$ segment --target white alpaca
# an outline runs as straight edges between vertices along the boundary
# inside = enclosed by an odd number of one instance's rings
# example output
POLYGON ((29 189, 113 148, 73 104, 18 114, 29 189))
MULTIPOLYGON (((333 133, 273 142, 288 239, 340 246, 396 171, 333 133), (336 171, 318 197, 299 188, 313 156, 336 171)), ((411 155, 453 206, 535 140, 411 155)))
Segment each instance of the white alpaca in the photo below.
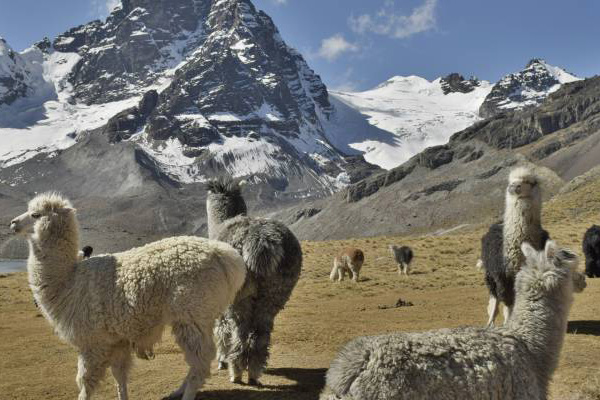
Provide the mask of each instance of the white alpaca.
POLYGON ((195 237, 172 237, 124 252, 97 256, 83 261, 78 261, 79 236, 75 211, 68 200, 57 194, 42 194, 30 201, 27 212, 11 221, 11 230, 28 238, 30 250, 28 264, 29 283, 34 296, 44 315, 61 338, 79 350, 77 382, 80 389, 79 400, 89 399, 109 366, 117 383, 119 400, 127 400, 127 376, 132 360, 132 349, 142 358, 151 358, 153 345, 159 341, 165 325, 170 325, 177 342, 184 352, 186 361, 191 368, 181 387, 169 397, 193 400, 198 390, 210 373, 210 362, 216 356, 212 333, 215 321, 233 300, 244 281, 246 272, 244 261, 232 247, 223 243, 195 237))
POLYGON ((518 274, 516 280, 516 300, 513 315, 506 326, 495 328, 458 328, 419 333, 401 333, 358 338, 347 344, 332 363, 327 375, 326 387, 321 395, 320 400, 464 400, 546 400, 549 382, 557 365, 566 330, 573 291, 581 291, 585 286, 585 277, 576 271, 577 257, 569 250, 557 248, 553 242, 548 242, 544 251, 538 252, 526 242, 522 248, 527 263, 518 274))
POLYGON ((336 257, 334 257, 332 270, 330 274, 330 279, 333 281, 341 281, 344 279, 346 272, 350 277, 351 275, 354 282, 358 282, 360 271, 364 262, 364 254, 361 249, 351 248, 346 248, 339 253, 336 257))

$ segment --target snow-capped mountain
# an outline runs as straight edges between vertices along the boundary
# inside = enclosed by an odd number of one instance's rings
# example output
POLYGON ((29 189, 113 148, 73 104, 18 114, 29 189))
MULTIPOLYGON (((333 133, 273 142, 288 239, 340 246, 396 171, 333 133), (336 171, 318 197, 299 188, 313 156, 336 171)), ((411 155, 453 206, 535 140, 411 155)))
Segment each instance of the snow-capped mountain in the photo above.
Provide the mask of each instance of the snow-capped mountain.
POLYGON ((540 59, 532 59, 522 71, 507 75, 494 85, 491 91, 481 106, 480 111, 480 115, 485 118, 490 117, 499 113, 512 110, 520 110, 529 107, 538 105, 543 102, 549 94, 559 89, 562 84, 572 82, 580 79, 559 67, 553 66, 540 59))
MULTIPOLYGON (((164 173, 180 183, 201 182, 212 176, 227 173, 237 177, 250 176, 259 181, 268 181, 283 189, 294 181, 299 190, 334 190, 376 168, 355 157, 358 151, 342 152, 329 142, 337 135, 325 131, 335 113, 325 86, 299 53, 285 44, 271 19, 248 0, 123 0, 104 22, 96 21, 72 29, 56 38, 52 43, 42 42, 30 50, 36 54, 40 79, 51 88, 52 95, 45 99, 22 90, 29 103, 27 108, 8 104, 0 108, 0 132, 3 138, 0 163, 4 167, 22 162, 42 152, 50 153, 71 146, 82 133, 94 130, 105 135, 116 145, 123 141, 136 143, 164 173)), ((364 121, 362 132, 372 131, 364 121)))
MULTIPOLYGON (((492 86, 487 82, 454 74, 430 82, 417 76, 393 78, 371 90, 359 93, 329 92, 317 74, 308 65, 302 56, 284 42, 272 20, 248 0, 124 0, 104 21, 96 21, 71 29, 51 42, 47 38, 21 53, 14 53, 3 40, 0 44, 0 168, 16 165, 43 153, 51 158, 91 134, 100 135, 114 146, 133 143, 155 169, 178 183, 195 183, 226 173, 238 177, 251 177, 257 182, 267 182, 278 191, 292 191, 299 197, 328 193, 364 177, 379 167, 394 168, 425 148, 446 143, 450 136, 481 119, 480 111, 496 102, 490 98, 501 85, 492 86)), ((562 83, 576 78, 539 60, 520 75, 520 81, 549 85, 547 90, 537 89, 538 101, 562 83), (546 79, 543 70, 556 80, 546 79)), ((526 105, 534 98, 522 90, 519 98, 511 95, 511 104, 526 105)))
POLYGON ((450 136, 480 120, 478 110, 491 88, 490 82, 473 79, 466 80, 458 74, 451 74, 446 77, 430 81, 417 76, 396 76, 381 84, 374 89, 362 92, 331 92, 334 99, 367 116, 369 123, 390 134, 394 139, 383 142, 372 140, 349 142, 349 146, 362 152, 367 161, 387 169, 396 167, 426 148, 447 143, 450 136))

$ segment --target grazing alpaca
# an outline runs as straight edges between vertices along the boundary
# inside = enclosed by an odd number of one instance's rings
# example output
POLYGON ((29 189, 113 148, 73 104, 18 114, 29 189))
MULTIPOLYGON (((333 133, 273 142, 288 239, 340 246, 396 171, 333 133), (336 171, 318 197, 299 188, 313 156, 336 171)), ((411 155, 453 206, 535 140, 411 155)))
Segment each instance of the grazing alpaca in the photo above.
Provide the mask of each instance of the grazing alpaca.
POLYGON ((506 192, 504 219, 503 224, 493 224, 487 233, 482 238, 482 262, 485 269, 485 281, 490 293, 490 298, 488 306, 488 326, 492 326, 498 312, 499 302, 503 302, 505 306, 505 321, 509 318, 514 301, 514 279, 524 258, 520 247, 523 242, 531 243, 538 250, 543 248, 550 235, 541 227, 541 209, 542 197, 539 179, 533 172, 525 168, 520 167, 511 171, 506 192))
POLYGON ((269 355, 270 340, 275 317, 284 307, 299 278, 302 264, 302 252, 299 242, 287 227, 280 222, 259 218, 246 217, 247 208, 241 193, 240 186, 229 179, 211 181, 208 185, 207 209, 209 237, 229 243, 241 254, 246 264, 247 275, 245 284, 235 301, 217 322, 215 333, 217 340, 219 369, 229 368, 230 380, 235 383, 241 383, 243 371, 248 370, 248 384, 259 385, 259 379, 265 369, 269 355))
POLYGON ((408 275, 411 262, 413 258, 413 252, 411 248, 407 246, 398 247, 394 245, 390 245, 389 248, 392 254, 392 256, 397 264, 398 268, 398 273, 408 275))
POLYGON ((193 400, 210 372, 210 363, 216 354, 212 333, 215 320, 233 300, 244 281, 246 272, 243 260, 232 247, 227 244, 196 237, 172 237, 124 252, 98 256, 78 262, 79 230, 74 209, 69 201, 57 194, 41 194, 30 201, 27 212, 11 221, 11 230, 28 238, 30 251, 28 262, 29 285, 42 312, 60 338, 77 348, 79 352, 77 383, 80 389, 79 400, 89 400, 109 365, 118 386, 119 400, 127 400, 127 377, 131 362, 131 351, 135 350, 139 358, 152 357, 152 347, 160 338, 165 325, 169 324, 190 368, 187 376, 180 388, 169 397, 193 400))
POLYGON ((364 262, 364 254, 361 249, 351 248, 346 248, 335 257, 334 257, 332 270, 330 274, 330 279, 333 281, 342 281, 344 278, 347 272, 349 276, 351 275, 354 282, 358 282, 360 271, 364 262))
POLYGON ((585 277, 576 271, 577 256, 569 250, 557 248, 550 240, 544 250, 540 253, 527 243, 523 244, 522 250, 526 257, 526 263, 517 275, 514 313, 506 326, 495 328, 479 328, 467 327, 418 333, 400 333, 358 338, 346 344, 332 363, 326 377, 326 387, 321 395, 320 400, 464 400, 546 400, 549 382, 557 365, 566 330, 573 291, 581 291, 585 286, 585 277))
POLYGON ((585 232, 583 243, 583 250, 586 260, 586 266, 585 271, 587 276, 591 278, 600 277, 600 226, 594 225, 585 232))

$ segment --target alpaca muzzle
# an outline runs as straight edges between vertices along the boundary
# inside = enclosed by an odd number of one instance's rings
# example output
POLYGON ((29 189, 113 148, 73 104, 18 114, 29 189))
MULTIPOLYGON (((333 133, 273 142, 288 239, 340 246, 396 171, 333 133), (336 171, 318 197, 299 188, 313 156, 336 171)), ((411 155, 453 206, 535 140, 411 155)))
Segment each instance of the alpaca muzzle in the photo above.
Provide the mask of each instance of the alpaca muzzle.
POLYGON ((520 184, 511 184, 508 186, 508 190, 510 194, 515 195, 520 195, 522 192, 522 188, 520 184))
POLYGON ((19 233, 19 231, 18 222, 16 220, 12 220, 9 226, 10 231, 13 233, 19 233))

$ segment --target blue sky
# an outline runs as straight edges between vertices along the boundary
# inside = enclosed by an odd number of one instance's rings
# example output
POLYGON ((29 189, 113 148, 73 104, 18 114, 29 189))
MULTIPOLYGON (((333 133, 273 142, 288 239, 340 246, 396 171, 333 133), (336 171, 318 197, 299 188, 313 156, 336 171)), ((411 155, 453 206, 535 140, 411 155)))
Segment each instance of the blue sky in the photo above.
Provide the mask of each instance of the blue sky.
MULTIPOLYGON (((530 58, 545 58, 551 64, 561 66, 583 78, 600 73, 600 50, 598 40, 600 36, 600 1, 594 0, 282 0, 253 0, 256 6, 271 15, 286 41, 304 54, 311 66, 318 72, 329 87, 359 90, 370 88, 395 75, 419 75, 429 79, 455 72, 493 81, 508 73, 521 70, 530 58)), ((0 0, 0 34, 16 49, 21 50, 45 35, 53 37, 69 28, 96 18, 105 17, 117 0, 0 0)))

